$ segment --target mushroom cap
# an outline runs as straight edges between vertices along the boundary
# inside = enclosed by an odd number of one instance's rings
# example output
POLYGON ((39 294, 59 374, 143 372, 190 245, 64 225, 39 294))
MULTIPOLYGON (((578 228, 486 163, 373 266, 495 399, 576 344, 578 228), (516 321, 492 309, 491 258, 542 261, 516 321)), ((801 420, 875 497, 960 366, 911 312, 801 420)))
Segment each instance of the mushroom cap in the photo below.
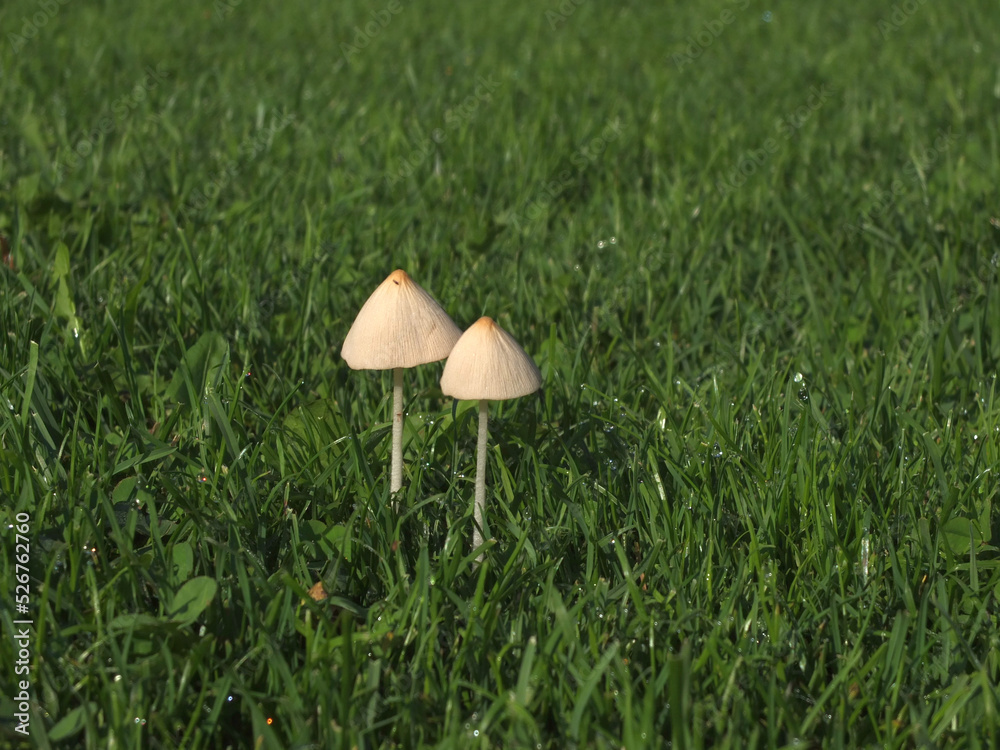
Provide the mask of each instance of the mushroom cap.
POLYGON ((465 400, 502 400, 531 394, 541 388, 541 375, 536 365, 510 334, 505 331, 489 317, 482 317, 465 331, 450 353, 440 381, 442 392, 446 395, 465 400))
POLYGON ((351 369, 384 369, 407 368, 444 359, 461 336, 461 331, 438 303, 403 270, 395 270, 374 291, 360 310, 341 347, 341 355, 351 369))

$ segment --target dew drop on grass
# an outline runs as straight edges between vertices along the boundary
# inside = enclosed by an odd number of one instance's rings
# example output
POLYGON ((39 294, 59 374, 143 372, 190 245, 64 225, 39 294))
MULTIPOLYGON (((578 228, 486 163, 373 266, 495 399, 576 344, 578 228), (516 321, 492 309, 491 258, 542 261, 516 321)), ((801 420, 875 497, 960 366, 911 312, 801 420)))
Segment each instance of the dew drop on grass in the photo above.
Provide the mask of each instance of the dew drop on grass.
POLYGON ((803 375, 799 372, 797 372, 794 377, 794 382, 797 383, 801 383, 803 380, 803 375))

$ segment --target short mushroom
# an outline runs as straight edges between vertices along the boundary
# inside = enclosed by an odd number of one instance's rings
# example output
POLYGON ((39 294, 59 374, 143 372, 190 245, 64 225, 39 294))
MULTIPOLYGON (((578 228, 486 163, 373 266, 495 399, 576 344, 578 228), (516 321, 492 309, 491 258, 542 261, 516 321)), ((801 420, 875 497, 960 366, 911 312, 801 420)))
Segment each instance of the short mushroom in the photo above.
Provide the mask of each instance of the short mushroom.
POLYGON ((510 334, 505 331, 489 317, 482 317, 465 331, 450 353, 441 378, 442 393, 457 399, 479 401, 479 421, 474 518, 473 549, 481 547, 485 505, 485 483, 488 425, 488 401, 515 398, 533 393, 541 387, 541 375, 536 365, 510 334))
POLYGON ((391 482, 390 489, 394 493, 402 487, 403 369, 444 359, 461 336, 461 331, 438 303, 403 270, 394 270, 371 295, 360 310, 342 345, 341 354, 351 369, 392 369, 394 378, 393 401, 393 428, 391 482))

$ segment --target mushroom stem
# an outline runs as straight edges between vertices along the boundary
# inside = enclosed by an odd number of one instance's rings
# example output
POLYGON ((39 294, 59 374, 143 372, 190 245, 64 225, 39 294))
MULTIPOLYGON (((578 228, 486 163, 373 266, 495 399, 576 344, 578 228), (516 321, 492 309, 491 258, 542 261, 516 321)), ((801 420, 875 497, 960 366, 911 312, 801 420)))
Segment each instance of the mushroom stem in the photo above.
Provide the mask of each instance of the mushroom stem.
MULTIPOLYGON (((473 549, 477 548, 483 544, 483 539, 485 507, 485 484, 487 449, 488 427, 488 401, 484 399, 479 401, 479 417, 477 455, 476 483, 474 513, 473 549)), ((476 560, 481 562, 484 554, 480 553, 476 560)))
POLYGON ((394 384, 393 393, 393 425, 391 471, 391 492, 394 493, 400 490, 402 485, 402 446, 403 424, 403 368, 394 368, 393 373, 394 384))

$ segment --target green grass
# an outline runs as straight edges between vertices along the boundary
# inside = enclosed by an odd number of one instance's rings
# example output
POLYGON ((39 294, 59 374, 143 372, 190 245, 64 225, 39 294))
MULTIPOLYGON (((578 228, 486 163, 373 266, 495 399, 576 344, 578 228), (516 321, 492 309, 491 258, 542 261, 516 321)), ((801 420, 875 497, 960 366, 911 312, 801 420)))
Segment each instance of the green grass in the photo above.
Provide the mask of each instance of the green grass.
MULTIPOLYGON (((554 4, 398 4, 356 52, 349 47, 389 3, 105 3, 12 1, 0 7, 0 232, 9 242, 11 263, 0 266, 0 485, 3 533, 0 664, 15 664, 15 513, 30 518, 32 743, 39 747, 832 747, 996 747, 1000 741, 1000 522, 997 474, 1000 469, 1000 204, 1000 48, 991 1, 836 6, 745 1, 673 4, 554 4), (338 349, 365 297, 396 267, 405 268, 464 327, 487 313, 513 334, 543 369, 542 394, 492 406, 487 522, 495 540, 478 568, 471 545, 475 410, 441 397, 439 363, 408 371, 404 491, 397 513, 388 494, 390 374, 349 371, 338 349), (37 13, 47 20, 22 46, 14 38, 37 13), (319 581, 331 596, 316 602, 306 592, 319 581)), ((13 666, 0 675, 0 743, 16 743, 13 666)))

